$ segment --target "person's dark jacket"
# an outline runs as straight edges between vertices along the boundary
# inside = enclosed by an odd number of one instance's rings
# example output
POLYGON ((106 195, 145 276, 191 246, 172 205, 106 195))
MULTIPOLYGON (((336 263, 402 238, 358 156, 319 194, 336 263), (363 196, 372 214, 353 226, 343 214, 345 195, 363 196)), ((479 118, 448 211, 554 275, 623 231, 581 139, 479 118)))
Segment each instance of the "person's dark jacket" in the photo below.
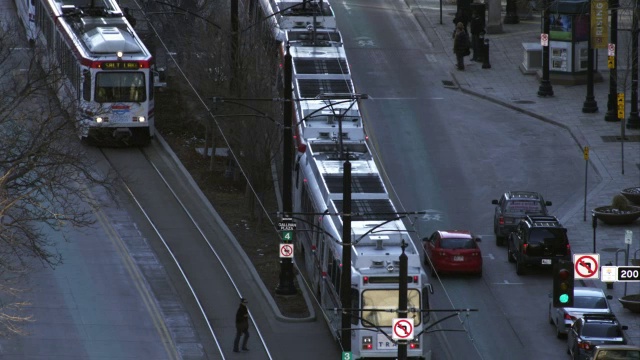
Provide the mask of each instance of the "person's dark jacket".
POLYGON ((241 305, 238 309, 236 315, 236 326, 239 327, 248 327, 248 311, 246 306, 241 305))
POLYGON ((476 35, 478 35, 484 33, 483 23, 481 18, 475 16, 471 19, 470 26, 470 30, 471 34, 476 35))
POLYGON ((454 41, 454 45, 453 49, 454 53, 459 54, 463 54, 467 53, 470 48, 470 40, 468 34, 463 30, 457 30, 455 34, 454 41))

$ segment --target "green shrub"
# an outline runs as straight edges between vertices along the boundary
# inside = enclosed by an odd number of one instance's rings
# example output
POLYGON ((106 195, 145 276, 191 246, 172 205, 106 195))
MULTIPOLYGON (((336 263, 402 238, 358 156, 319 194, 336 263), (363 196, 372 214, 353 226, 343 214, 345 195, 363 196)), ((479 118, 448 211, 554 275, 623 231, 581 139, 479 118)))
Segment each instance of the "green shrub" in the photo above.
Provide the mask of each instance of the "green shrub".
POLYGON ((629 203, 626 197, 621 194, 618 194, 613 197, 611 206, 621 211, 626 211, 630 209, 629 203))

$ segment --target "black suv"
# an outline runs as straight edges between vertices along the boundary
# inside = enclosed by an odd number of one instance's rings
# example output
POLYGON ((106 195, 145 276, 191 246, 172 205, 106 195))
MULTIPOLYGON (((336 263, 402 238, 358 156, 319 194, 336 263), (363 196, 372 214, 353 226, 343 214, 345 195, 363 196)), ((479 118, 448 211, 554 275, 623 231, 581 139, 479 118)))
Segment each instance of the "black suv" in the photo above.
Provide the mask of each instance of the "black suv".
POLYGON ((527 215, 548 215, 547 207, 553 204, 549 201, 544 201, 542 195, 536 192, 524 191, 510 191, 503 194, 499 200, 496 199, 492 200, 492 204, 496 205, 494 216, 494 231, 496 238, 496 245, 501 246, 504 242, 505 238, 516 228, 520 220, 527 215))
POLYGON ((523 275, 525 265, 531 265, 545 267, 550 267, 559 260, 563 260, 572 261, 571 256, 570 246, 567 235, 567 231, 554 216, 526 216, 518 225, 514 232, 509 235, 507 246, 507 253, 509 262, 516 262, 516 274, 523 275))
POLYGON ((614 344, 619 345, 624 345, 628 342, 623 331, 629 327, 621 325, 614 315, 596 314, 585 314, 574 322, 568 334, 567 345, 567 353, 571 355, 573 359, 585 359, 592 355, 594 347, 598 345, 614 344))

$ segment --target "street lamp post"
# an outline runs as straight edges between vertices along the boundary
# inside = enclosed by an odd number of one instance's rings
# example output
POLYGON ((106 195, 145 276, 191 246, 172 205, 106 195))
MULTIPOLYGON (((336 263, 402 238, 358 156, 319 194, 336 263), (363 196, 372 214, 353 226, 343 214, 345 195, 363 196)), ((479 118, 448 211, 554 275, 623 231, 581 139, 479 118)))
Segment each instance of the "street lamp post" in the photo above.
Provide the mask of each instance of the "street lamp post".
MULTIPOLYGON (((543 55, 542 63, 542 77, 539 88, 538 92, 538 96, 543 97, 552 96, 554 95, 552 86, 549 80, 549 49, 550 39, 547 38, 547 42, 546 46, 542 46, 542 57, 543 55)), ((549 15, 549 0, 543 0, 543 33, 548 37, 550 32, 549 15)))
POLYGON ((634 6, 632 20, 632 51, 631 60, 632 64, 631 83, 631 108, 628 120, 626 126, 629 129, 633 129, 640 128, 640 119, 638 115, 638 13, 637 7, 634 6))
MULTIPOLYGON (((293 138, 292 125, 293 121, 292 84, 292 57, 290 53, 290 47, 287 43, 284 59, 284 107, 283 112, 284 116, 283 153, 283 216, 290 217, 293 210, 292 195, 292 158, 293 138)), ((292 259, 286 258, 281 260, 279 283, 276 289, 276 293, 282 295, 292 295, 296 293, 296 289, 293 280, 293 264, 292 259)))
MULTIPOLYGON (((594 95, 594 55, 594 49, 592 48, 591 29, 589 33, 588 47, 587 51, 588 51, 587 81, 587 93, 586 98, 583 104, 582 113, 594 113, 598 111, 598 107, 594 95)), ((590 14, 593 16, 595 14, 590 14)))
POLYGON ((617 55, 618 51, 617 44, 618 10, 619 5, 618 0, 609 0, 609 6, 611 10, 610 41, 615 47, 613 59, 613 68, 610 69, 609 86, 609 90, 607 106, 607 112, 605 116, 605 121, 611 122, 620 121, 617 115, 617 55))
MULTIPOLYGON (((350 311, 346 310, 351 308, 351 239, 351 164, 347 158, 344 163, 343 176, 343 212, 342 217, 343 221, 342 244, 342 272, 340 292, 341 296, 341 303, 343 308, 342 317, 342 328, 341 339, 343 352, 351 352, 351 337, 350 324, 351 320, 350 311)), ((340 118, 339 123, 343 122, 340 118)), ((341 131, 339 136, 341 137, 341 131)))
MULTIPOLYGON (((403 238, 401 246, 402 252, 399 258, 399 303, 398 318, 407 318, 408 314, 407 308, 408 298, 408 286, 407 282, 408 272, 408 258, 405 252, 405 248, 408 246, 403 238)), ((407 340, 398 340, 398 360, 407 360, 407 340)))

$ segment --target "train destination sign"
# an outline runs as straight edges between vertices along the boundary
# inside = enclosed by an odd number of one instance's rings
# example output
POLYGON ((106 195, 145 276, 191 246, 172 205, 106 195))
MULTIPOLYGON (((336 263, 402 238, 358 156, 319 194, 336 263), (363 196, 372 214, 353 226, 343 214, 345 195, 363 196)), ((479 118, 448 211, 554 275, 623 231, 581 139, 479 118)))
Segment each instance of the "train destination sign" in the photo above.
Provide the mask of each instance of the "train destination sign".
POLYGON ((110 62, 102 62, 101 67, 104 70, 137 70, 140 68, 140 64, 138 62, 126 61, 112 61, 110 62))

